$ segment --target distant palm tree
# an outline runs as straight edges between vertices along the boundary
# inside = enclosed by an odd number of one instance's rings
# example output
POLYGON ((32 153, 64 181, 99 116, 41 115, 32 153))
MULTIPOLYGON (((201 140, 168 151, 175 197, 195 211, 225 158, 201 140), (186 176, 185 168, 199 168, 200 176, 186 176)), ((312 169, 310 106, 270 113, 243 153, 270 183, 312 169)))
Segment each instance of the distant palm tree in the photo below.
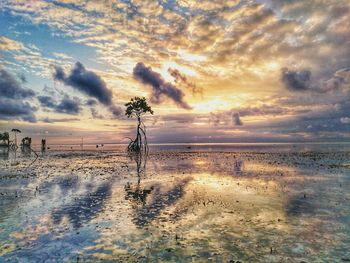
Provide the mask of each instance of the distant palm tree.
POLYGON ((19 129, 12 129, 11 132, 14 132, 15 136, 15 146, 17 146, 17 138, 16 134, 18 133, 22 133, 21 132, 19 129))

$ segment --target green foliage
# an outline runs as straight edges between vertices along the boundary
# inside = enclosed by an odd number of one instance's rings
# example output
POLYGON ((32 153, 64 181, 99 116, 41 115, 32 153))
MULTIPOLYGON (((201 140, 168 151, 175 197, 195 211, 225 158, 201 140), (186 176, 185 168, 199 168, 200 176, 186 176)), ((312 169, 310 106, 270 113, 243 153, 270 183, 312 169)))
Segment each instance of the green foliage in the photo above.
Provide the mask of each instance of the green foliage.
POLYGON ((125 106, 127 107, 125 111, 125 115, 129 118, 134 117, 139 117, 142 115, 147 113, 148 112, 153 115, 153 111, 149 105, 148 104, 145 97, 142 98, 138 97, 133 97, 135 98, 131 98, 130 102, 126 103, 125 106))

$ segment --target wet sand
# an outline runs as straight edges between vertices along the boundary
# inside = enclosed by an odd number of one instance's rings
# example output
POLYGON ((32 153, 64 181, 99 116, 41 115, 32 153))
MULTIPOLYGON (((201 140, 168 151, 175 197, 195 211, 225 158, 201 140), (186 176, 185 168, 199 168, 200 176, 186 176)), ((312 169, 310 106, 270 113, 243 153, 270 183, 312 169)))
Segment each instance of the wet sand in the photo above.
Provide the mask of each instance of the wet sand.
POLYGON ((54 151, 41 156, 33 163, 34 157, 16 156, 16 160, 11 156, 0 161, 0 262, 111 262, 119 261, 128 262, 277 262, 350 262, 350 155, 347 151, 290 153, 286 152, 212 152, 150 151, 145 168, 143 159, 141 165, 121 151, 94 151, 82 152, 54 151))

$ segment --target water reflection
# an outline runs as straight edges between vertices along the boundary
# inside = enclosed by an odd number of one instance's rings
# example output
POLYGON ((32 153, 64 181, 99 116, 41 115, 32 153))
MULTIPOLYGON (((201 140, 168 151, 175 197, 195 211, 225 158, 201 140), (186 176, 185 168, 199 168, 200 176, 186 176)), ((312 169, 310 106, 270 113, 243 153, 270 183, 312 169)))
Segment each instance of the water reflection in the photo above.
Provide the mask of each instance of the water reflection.
POLYGON ((26 166, 30 166, 33 162, 35 162, 39 156, 37 154, 30 146, 26 145, 21 145, 21 148, 14 146, 9 147, 5 146, 0 146, 0 162, 1 160, 0 166, 18 166, 22 163, 28 165, 26 166), (36 157, 34 158, 36 159, 31 159, 32 156, 36 157))
POLYGON ((11 160, 10 162, 11 166, 15 166, 20 164, 20 163, 17 159, 17 147, 13 148, 11 148, 10 151, 9 159, 11 160))
POLYGON ((21 153, 23 157, 29 157, 31 155, 32 151, 30 146, 28 145, 23 144, 22 146, 21 144, 21 153))
POLYGON ((234 164, 233 170, 235 175, 242 175, 242 171, 244 163, 242 160, 236 160, 235 159, 234 164))
POLYGON ((132 208, 134 209, 132 221, 137 227, 142 227, 148 224, 159 216, 164 209, 174 204, 183 197, 185 187, 190 180, 190 178, 186 178, 181 180, 164 192, 163 186, 157 183, 146 188, 141 186, 141 177, 146 175, 146 168, 148 153, 134 153, 130 156, 132 160, 134 160, 136 164, 137 180, 137 184, 134 185, 128 181, 124 188, 126 192, 125 199, 132 202, 132 208), (148 195, 152 198, 147 203, 147 200, 148 195))
POLYGON ((10 262, 39 262, 43 258, 56 262, 81 260, 90 262, 103 261, 148 262, 162 261, 185 262, 210 260, 221 262, 237 261, 246 262, 316 262, 320 261, 337 262, 342 258, 350 258, 347 248, 350 244, 349 219, 350 181, 349 170, 342 165, 350 162, 349 154, 337 154, 317 156, 311 155, 266 154, 176 153, 155 153, 149 156, 129 156, 118 153, 65 153, 53 155, 49 152, 29 168, 25 165, 7 167, 0 172, 0 257, 10 262), (32 173, 36 176, 18 176, 32 173))
POLYGON ((9 147, 5 146, 0 146, 0 159, 5 161, 9 159, 9 147))
POLYGON ((64 206, 60 208, 54 209, 52 212, 53 224, 61 224, 63 218, 67 217, 69 221, 73 226, 75 228, 80 228, 83 223, 88 223, 90 220, 98 215, 104 207, 105 203, 111 194, 111 183, 105 183, 97 188, 96 191, 89 193, 85 196, 78 198, 72 203, 64 206))
POLYGON ((129 156, 131 160, 135 162, 136 166, 137 183, 135 185, 131 182, 127 182, 124 187, 125 193, 126 191, 125 200, 129 200, 133 202, 133 203, 137 205, 142 204, 140 205, 145 205, 147 197, 152 191, 153 190, 153 186, 148 189, 143 188, 141 185, 141 177, 145 175, 146 173, 146 167, 148 155, 148 151, 144 152, 128 152, 128 156, 129 156))
POLYGON ((183 197, 185 193, 185 188, 190 179, 186 178, 177 183, 172 187, 164 192, 163 193, 162 189, 160 185, 151 186, 150 191, 149 189, 148 194, 150 194, 152 190, 152 200, 148 203, 143 203, 142 207, 135 206, 134 209, 135 209, 132 221, 137 227, 142 227, 148 224, 155 219, 161 214, 163 210, 173 205, 183 197))
POLYGON ((303 216, 307 215, 309 216, 314 215, 315 211, 315 208, 313 204, 312 200, 310 200, 310 197, 308 197, 300 195, 301 196, 295 196, 289 199, 286 205, 286 212, 288 216, 303 216))

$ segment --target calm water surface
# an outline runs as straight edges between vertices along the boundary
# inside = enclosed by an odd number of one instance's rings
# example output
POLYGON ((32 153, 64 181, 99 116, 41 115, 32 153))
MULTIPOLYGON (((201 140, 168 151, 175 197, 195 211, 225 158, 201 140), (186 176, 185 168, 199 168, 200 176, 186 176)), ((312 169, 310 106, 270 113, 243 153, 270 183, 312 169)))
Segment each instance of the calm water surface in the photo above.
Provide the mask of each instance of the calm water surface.
POLYGON ((137 159, 115 149, 82 152, 74 151, 50 151, 35 160, 35 156, 18 153, 2 153, 0 160, 0 262, 95 262, 101 260, 105 262, 165 262, 237 262, 345 262, 350 260, 350 154, 346 147, 330 145, 316 146, 296 146, 266 145, 265 149, 243 146, 236 151, 222 146, 176 146, 172 148, 153 147, 147 159, 137 159))

